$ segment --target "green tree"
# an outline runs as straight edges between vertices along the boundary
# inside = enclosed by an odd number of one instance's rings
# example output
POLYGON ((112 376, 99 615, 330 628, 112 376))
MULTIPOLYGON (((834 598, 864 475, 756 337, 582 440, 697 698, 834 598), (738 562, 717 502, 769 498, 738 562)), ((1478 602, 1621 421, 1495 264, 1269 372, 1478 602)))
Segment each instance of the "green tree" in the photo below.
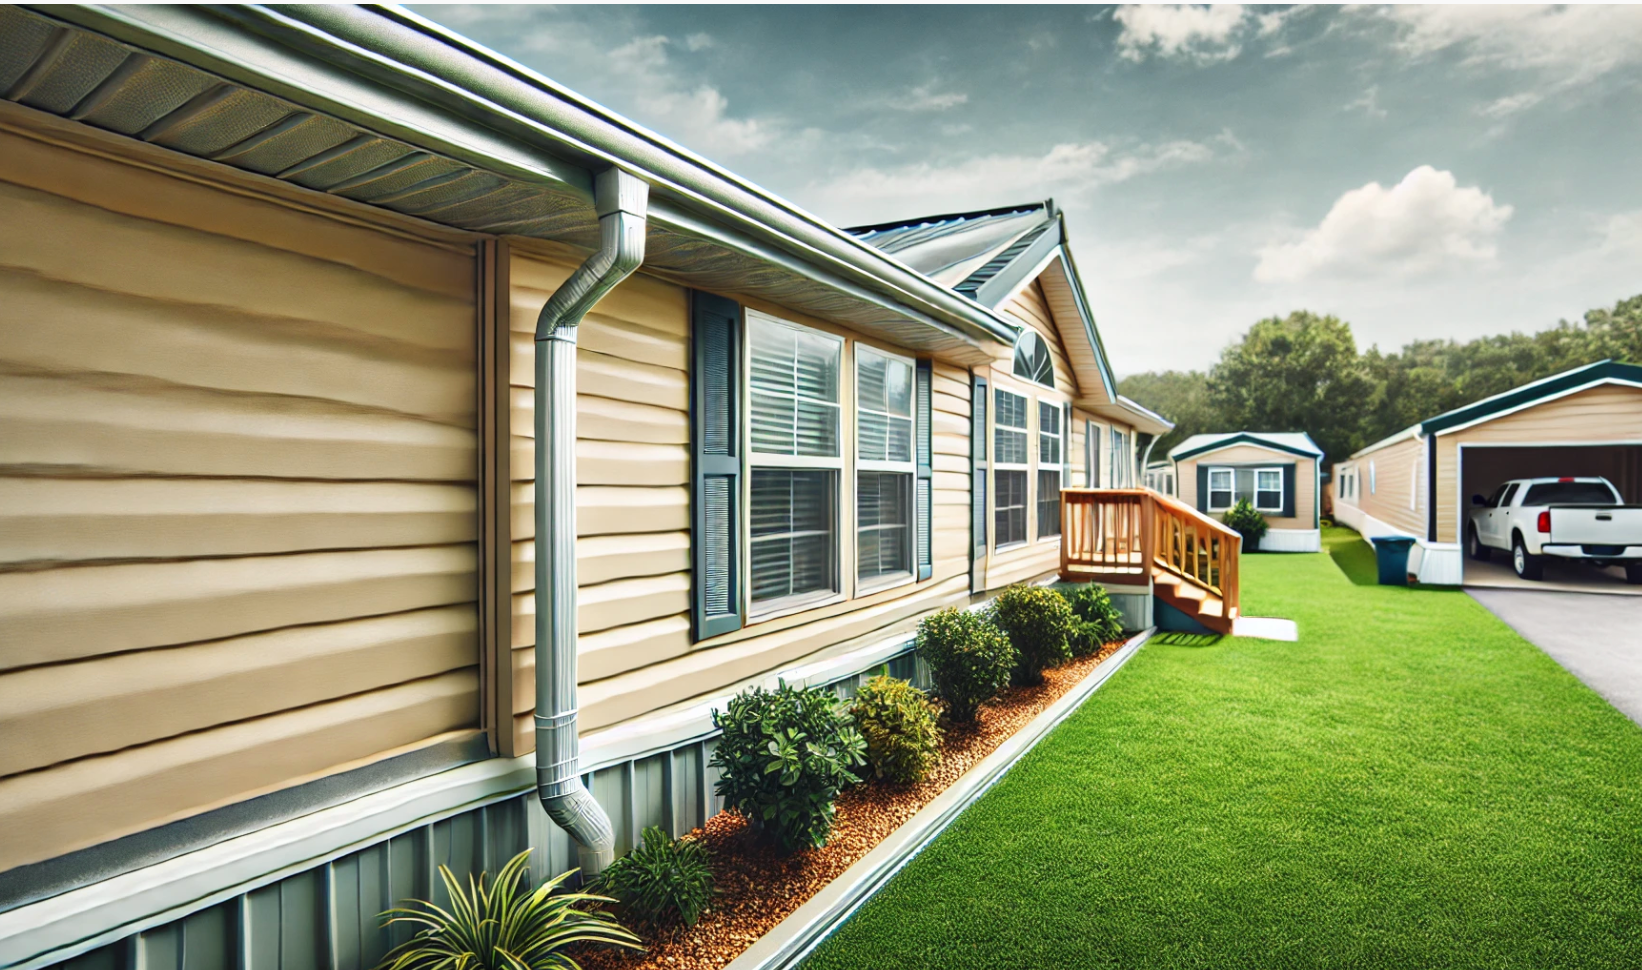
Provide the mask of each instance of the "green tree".
POLYGON ((1119 381, 1119 393, 1166 417, 1175 423, 1175 429, 1160 438, 1152 450, 1153 460, 1161 460, 1173 446, 1193 434, 1214 431, 1218 422, 1213 408, 1209 400, 1207 375, 1199 371, 1171 371, 1132 374, 1119 381))
POLYGON ((1226 348, 1208 377, 1209 400, 1224 431, 1308 432, 1331 461, 1345 457, 1362 444, 1361 414, 1375 388, 1359 356, 1350 326, 1332 315, 1322 316, 1306 311, 1296 311, 1283 318, 1272 317, 1259 321, 1236 343, 1226 348))

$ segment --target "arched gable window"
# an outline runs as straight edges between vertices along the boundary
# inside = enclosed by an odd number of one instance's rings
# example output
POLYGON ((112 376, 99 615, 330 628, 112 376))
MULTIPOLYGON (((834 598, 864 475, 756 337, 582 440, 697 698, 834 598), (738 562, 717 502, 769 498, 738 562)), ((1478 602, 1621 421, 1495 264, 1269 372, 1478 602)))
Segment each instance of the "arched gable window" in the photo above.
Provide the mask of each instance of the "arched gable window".
POLYGON ((1038 333, 1030 329, 1023 330, 1015 345, 1012 370, 1014 375, 1041 385, 1053 388, 1055 383, 1053 365, 1049 350, 1045 342, 1038 333))

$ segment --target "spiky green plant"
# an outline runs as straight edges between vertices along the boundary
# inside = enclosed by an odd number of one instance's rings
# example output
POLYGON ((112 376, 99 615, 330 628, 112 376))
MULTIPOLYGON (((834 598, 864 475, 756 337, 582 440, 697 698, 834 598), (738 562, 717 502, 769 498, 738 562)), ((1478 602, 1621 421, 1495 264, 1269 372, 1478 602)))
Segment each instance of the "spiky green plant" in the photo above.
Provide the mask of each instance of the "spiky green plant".
POLYGON ((641 833, 641 843, 626 856, 617 860, 601 874, 595 888, 620 900, 625 914, 651 926, 660 926, 676 918, 692 928, 711 902, 715 892, 710 856, 705 845, 697 841, 671 838, 660 826, 649 826, 641 833))
POLYGON ((385 955, 378 970, 581 970, 579 963, 564 951, 574 943, 603 944, 643 950, 638 938, 608 914, 576 908, 583 903, 614 902, 606 896, 556 891, 575 869, 545 882, 533 891, 524 883, 528 849, 509 860, 488 885, 485 874, 469 876, 466 891, 445 865, 438 870, 450 897, 449 911, 422 899, 380 914, 385 928, 398 923, 421 927, 414 936, 385 955))

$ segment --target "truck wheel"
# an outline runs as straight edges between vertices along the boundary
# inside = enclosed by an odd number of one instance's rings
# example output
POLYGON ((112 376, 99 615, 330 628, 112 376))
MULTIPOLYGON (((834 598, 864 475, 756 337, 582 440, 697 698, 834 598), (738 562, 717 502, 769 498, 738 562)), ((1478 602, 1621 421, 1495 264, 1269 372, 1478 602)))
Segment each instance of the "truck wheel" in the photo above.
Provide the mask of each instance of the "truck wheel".
POLYGON ((1642 585, 1642 562, 1634 562, 1625 563, 1626 577, 1627 583, 1634 585, 1642 585))
POLYGON ((1477 530, 1474 525, 1468 528, 1467 544, 1470 558, 1479 562, 1488 562, 1491 557, 1491 549, 1481 544, 1477 530))
POLYGON ((1541 557, 1532 555, 1527 552, 1520 534, 1513 536, 1512 553, 1512 565, 1517 576, 1523 580, 1537 581, 1542 578, 1542 562, 1541 557))

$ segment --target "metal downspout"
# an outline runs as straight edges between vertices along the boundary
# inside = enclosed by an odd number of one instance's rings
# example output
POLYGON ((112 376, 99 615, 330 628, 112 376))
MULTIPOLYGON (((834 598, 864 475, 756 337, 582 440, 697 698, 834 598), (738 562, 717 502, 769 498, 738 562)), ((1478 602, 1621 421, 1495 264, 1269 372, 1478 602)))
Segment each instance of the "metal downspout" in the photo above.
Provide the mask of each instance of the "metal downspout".
POLYGON ((535 752, 539 796, 547 814, 576 841, 583 877, 595 876, 613 861, 614 830, 607 814, 584 786, 579 776, 576 529, 575 512, 576 474, 577 328, 586 312, 641 264, 644 258, 648 184, 634 176, 613 167, 595 177, 595 204, 602 246, 568 278, 541 309, 536 330, 534 407, 535 449, 535 669, 536 673, 535 752))
POLYGON ((1145 476, 1149 468, 1151 453, 1160 436, 1155 434, 1151 435, 1142 457, 1141 467, 1139 471, 1139 482, 1143 487, 1145 483, 1145 476))

